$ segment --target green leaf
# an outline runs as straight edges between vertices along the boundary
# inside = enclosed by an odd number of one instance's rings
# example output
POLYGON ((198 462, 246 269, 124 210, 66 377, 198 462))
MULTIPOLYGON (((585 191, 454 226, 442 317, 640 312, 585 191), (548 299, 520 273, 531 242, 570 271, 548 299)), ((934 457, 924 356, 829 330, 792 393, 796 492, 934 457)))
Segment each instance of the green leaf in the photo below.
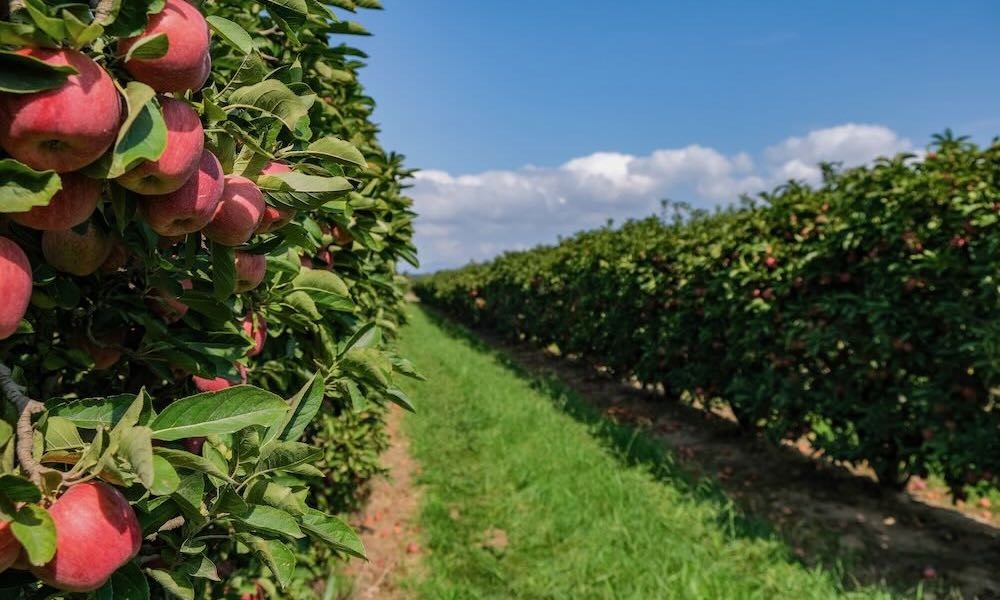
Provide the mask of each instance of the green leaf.
POLYGON ((263 175, 258 178, 257 183, 262 190, 280 192, 295 192, 313 194, 338 194, 351 191, 355 188, 345 177, 331 177, 312 175, 292 171, 292 172, 263 175))
POLYGON ((230 95, 228 108, 244 108, 256 110, 279 119, 290 131, 295 131, 300 120, 307 118, 309 109, 311 105, 281 82, 274 79, 269 79, 260 83, 236 89, 230 95))
POLYGON ((385 392, 389 399, 406 410, 412 413, 416 412, 415 408, 407 395, 401 390, 397 388, 388 388, 385 392))
POLYGON ((253 41, 249 33, 242 27, 238 24, 225 18, 213 15, 206 17, 207 22, 212 30, 219 35, 221 39, 244 55, 247 55, 254 51, 253 41))
POLYGON ((305 291, 296 291, 289 294, 285 298, 285 302, 297 312, 302 314, 314 321, 318 322, 322 320, 323 316, 318 310, 315 302, 305 291))
POLYGON ((234 254, 234 250, 221 244, 212 242, 212 268, 215 297, 218 299, 223 300, 233 295, 236 285, 236 272, 234 254))
POLYGON ((161 456, 177 469, 184 469, 201 472, 227 481, 231 483, 235 483, 224 470, 220 469, 218 465, 204 457, 181 450, 163 447, 156 447, 154 450, 154 455, 161 456))
POLYGON ((292 441, 301 438, 306 428, 313 420, 321 407, 325 395, 324 382, 317 374, 312 379, 291 400, 291 414, 288 422, 280 436, 281 440, 292 441))
POLYGON ((151 440, 151 430, 147 427, 135 427, 125 431, 119 444, 119 452, 131 465, 134 472, 147 489, 151 489, 154 483, 154 473, 153 454, 151 440))
POLYGON ((63 10, 62 14, 67 36, 71 43, 72 47, 78 49, 94 41, 103 34, 104 29, 100 24, 95 22, 87 23, 83 21, 70 10, 63 10))
POLYGON ((47 206, 51 200, 62 188, 60 176, 53 171, 37 171, 13 159, 1 159, 0 164, 0 213, 8 213, 25 212, 36 206, 47 206))
POLYGON ((11 474, 0 475, 0 497, 5 498, 15 503, 26 502, 39 502, 42 497, 40 489, 30 481, 21 477, 11 474))
POLYGON ((127 117, 119 132, 118 138, 113 151, 85 169, 86 173, 94 178, 105 179, 114 179, 119 177, 146 160, 154 161, 159 159, 165 150, 167 138, 167 129, 161 109, 155 101, 156 92, 150 87, 137 81, 130 81, 125 90, 125 98, 127 106, 127 117))
POLYGON ((26 552, 30 563, 36 566, 40 566, 49 562, 55 554, 56 548, 56 531, 54 523, 48 512, 38 504, 25 504, 18 511, 11 523, 11 530, 26 552))
POLYGON ((186 573, 174 572, 156 569, 146 569, 145 571, 148 576, 155 581, 166 591, 171 595, 181 600, 194 600, 195 596, 193 586, 190 578, 186 573))
POLYGON ((180 485, 180 478, 177 472, 171 464, 162 455, 154 455, 152 459, 152 463, 154 475, 152 485, 147 485, 147 487, 152 494, 158 496, 170 495, 176 491, 180 485))
POLYGON ((268 540, 248 534, 237 534, 237 539, 253 551, 268 567, 283 588, 289 584, 294 573, 296 561, 294 553, 284 544, 275 540, 268 540))
POLYGON ((297 465, 315 462, 322 458, 323 454, 321 450, 305 443, 290 441, 277 443, 266 455, 261 457, 257 465, 256 473, 264 473, 291 468, 297 465))
POLYGON ((366 555, 362 541, 353 529, 342 520, 338 518, 310 508, 305 511, 300 520, 301 527, 309 534, 336 549, 364 559, 366 555))
POLYGON ((252 485, 247 494, 247 501, 256 504, 265 504, 284 511, 295 516, 300 516, 306 508, 305 504, 289 487, 269 481, 258 480, 252 485))
POLYGON ((0 51, 0 92, 5 92, 19 94, 25 94, 60 88, 70 76, 78 73, 72 66, 54 66, 34 57, 26 56, 9 51, 0 51))
POLYGON ((303 268, 300 273, 293 281, 293 287, 302 290, 315 290, 346 297, 350 295, 348 287, 340 277, 330 271, 306 268, 303 268))
POLYGON ((283 511, 267 505, 252 505, 246 512, 236 514, 232 517, 250 529, 252 533, 265 532, 297 539, 305 537, 293 516, 283 511))
POLYGON ((156 59, 161 58, 166 55, 169 49, 169 40, 166 34, 161 32, 154 35, 144 37, 140 39, 131 46, 125 58, 125 62, 134 59, 156 59))
POLYGON ((392 372, 392 366, 382 351, 374 348, 355 348, 344 355, 342 362, 344 367, 363 375, 384 387, 388 387, 390 383, 390 376, 392 372))
POLYGON ((246 385, 230 388, 219 392, 200 394, 177 401, 167 407, 152 423, 153 439, 172 441, 190 437, 232 433, 253 425, 268 426, 285 415, 289 409, 287 405, 280 397, 261 389, 246 385))
POLYGON ((194 578, 207 579, 217 582, 221 582, 221 578, 219 577, 216 565, 211 560, 204 556, 200 556, 184 563, 180 568, 194 578))
POLYGON ((52 17, 49 13, 49 7, 41 0, 24 0, 22 5, 36 26, 53 40, 58 42, 63 40, 67 36, 64 22, 61 18, 52 17))
POLYGON ((149 600, 150 596, 149 584, 141 569, 133 561, 124 565, 114 572, 104 587, 109 588, 111 593, 110 597, 116 600, 149 600))
POLYGON ((342 164, 358 166, 363 168, 367 167, 367 162, 363 154, 351 143, 333 136, 328 136, 311 143, 305 151, 298 151, 286 153, 283 157, 313 156, 335 161, 342 164))
POLYGON ((50 416, 45 423, 44 432, 45 448, 48 453, 50 451, 83 448, 85 445, 75 425, 70 420, 63 417, 55 416, 50 416))
POLYGON ((110 428, 116 424, 134 403, 138 396, 129 394, 125 394, 106 398, 96 398, 77 400, 64 404, 51 407, 47 413, 51 416, 56 416, 66 418, 78 427, 86 429, 96 429, 100 427, 110 428))

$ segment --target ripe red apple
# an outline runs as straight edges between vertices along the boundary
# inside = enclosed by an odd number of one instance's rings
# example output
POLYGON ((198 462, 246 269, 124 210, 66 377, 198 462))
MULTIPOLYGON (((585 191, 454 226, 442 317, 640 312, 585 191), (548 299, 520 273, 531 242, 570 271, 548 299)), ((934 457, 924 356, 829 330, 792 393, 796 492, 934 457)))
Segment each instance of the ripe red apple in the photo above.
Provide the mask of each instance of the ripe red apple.
POLYGON ((335 242, 339 246, 345 247, 352 244, 354 239, 351 233, 337 225, 335 225, 332 229, 331 233, 335 242))
POLYGON ((263 281, 266 271, 266 256, 252 254, 245 252, 236 252, 235 257, 236 274, 237 278, 235 293, 241 293, 256 289, 263 281))
POLYGON ((199 116, 190 105, 183 101, 167 97, 161 97, 160 101, 167 129, 166 149, 157 161, 146 161, 117 179, 118 183, 127 189, 143 195, 162 195, 177 191, 187 182, 198 168, 204 148, 204 130, 199 116))
POLYGON ((0 522, 0 573, 4 572, 14 564, 21 552, 22 548, 20 544, 13 534, 9 522, 0 522))
POLYGON ((74 341, 74 345, 91 356, 96 370, 107 370, 114 366, 120 359, 122 355, 122 347, 125 341, 125 330, 118 330, 95 335, 93 341, 83 335, 74 341))
POLYGON ((206 149, 201 152, 198 169, 183 186, 169 194, 144 198, 140 205, 140 210, 144 219, 157 234, 167 237, 181 236, 201 230, 211 221, 217 209, 224 190, 224 179, 222 167, 215 155, 206 149))
POLYGON ((138 36, 120 41, 118 47, 119 54, 125 56, 133 45, 142 38, 162 33, 166 35, 169 45, 167 53, 162 57, 154 59, 142 59, 134 58, 125 63, 125 69, 137 80, 150 86, 157 91, 181 93, 191 90, 200 90, 204 85, 212 68, 209 52, 209 32, 207 23, 197 8, 182 0, 167 0, 164 8, 160 13, 150 16, 147 28, 138 36))
POLYGON ((78 73, 69 77, 61 87, 51 90, 29 94, 0 94, 0 145, 14 158, 35 169, 44 170, 50 169, 62 173, 79 170, 100 158, 116 140, 122 119, 121 101, 117 88, 107 72, 87 56, 75 50, 27 48, 18 51, 19 54, 34 57, 52 65, 73 67, 78 73))
POLYGON ((49 205, 35 207, 26 212, 9 214, 11 220, 21 225, 42 231, 65 230, 81 224, 93 214, 100 200, 102 189, 102 184, 79 173, 66 173, 61 175, 62 188, 50 201, 49 205))
POLYGON ((185 450, 193 454, 201 455, 203 446, 206 440, 206 437, 193 437, 191 438, 185 438, 182 442, 183 447, 184 445, 185 450))
POLYGON ((247 371, 245 366, 239 363, 235 364, 239 378, 219 376, 213 379, 209 379, 196 376, 192 376, 192 382, 198 391, 203 392, 218 392, 229 388, 235 385, 247 383, 247 371))
MULTIPOLYGON (((258 227, 256 233, 261 234, 273 232, 287 225, 294 217, 296 213, 294 210, 281 208, 268 205, 265 208, 261 223, 258 227)), ((290 172, 293 170, 287 164, 275 161, 271 161, 262 169, 261 174, 265 175, 290 172)))
POLYGON ((247 242, 254 234, 261 222, 265 207, 264 195, 254 182, 242 176, 230 175, 225 178, 225 188, 215 214, 209 224, 202 230, 206 237, 220 244, 228 246, 238 246, 247 242))
POLYGON ((8 338, 17 331, 19 324, 27 310, 32 293, 32 270, 28 258, 21 248, 14 242, 7 238, 0 237, 0 340, 8 338))
MULTIPOLYGON (((167 324, 179 321, 188 312, 188 306, 167 292, 162 290, 153 290, 146 300, 147 307, 152 311, 162 317, 167 324)), ((179 282, 184 291, 193 289, 193 282, 189 279, 184 279, 179 282)))
POLYGON ((242 328, 246 336, 250 338, 255 343, 254 347, 247 353, 246 357, 254 357, 259 355, 263 350, 267 337, 267 324, 262 315, 255 315, 251 313, 246 316, 242 323, 242 328))
POLYGON ((73 229, 61 231, 45 231, 42 236, 42 252, 47 262, 58 271, 82 277, 91 275, 97 271, 109 256, 113 247, 113 240, 92 222, 87 222, 85 233, 79 234, 73 229))
POLYGON ((137 555, 141 546, 141 528, 134 511, 120 491, 104 482, 91 481, 74 485, 52 504, 49 511, 56 528, 56 552, 54 558, 44 566, 31 568, 32 573, 45 583, 60 590, 75 592, 87 592, 100 588, 115 571, 137 555))

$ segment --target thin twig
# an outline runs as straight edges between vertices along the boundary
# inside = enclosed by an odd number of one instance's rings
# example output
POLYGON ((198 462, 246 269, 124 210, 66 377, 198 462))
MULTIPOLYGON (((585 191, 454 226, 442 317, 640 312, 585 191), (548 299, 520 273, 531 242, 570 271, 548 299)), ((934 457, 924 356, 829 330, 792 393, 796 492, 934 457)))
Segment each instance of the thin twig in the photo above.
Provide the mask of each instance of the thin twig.
POLYGON ((45 405, 28 397, 25 389, 14 381, 12 372, 6 365, 0 364, 0 389, 5 397, 15 405, 19 413, 16 429, 16 454, 21 467, 34 484, 41 486, 42 474, 48 470, 33 459, 33 434, 32 417, 46 410, 45 405))

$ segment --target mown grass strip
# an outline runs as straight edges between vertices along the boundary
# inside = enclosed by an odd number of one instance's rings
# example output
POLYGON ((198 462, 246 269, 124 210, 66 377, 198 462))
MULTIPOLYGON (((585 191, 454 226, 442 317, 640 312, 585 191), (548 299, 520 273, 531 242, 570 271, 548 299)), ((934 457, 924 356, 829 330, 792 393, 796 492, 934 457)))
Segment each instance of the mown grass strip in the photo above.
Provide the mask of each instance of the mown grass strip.
POLYGON ((892 595, 876 590, 844 591, 834 574, 801 566, 764 525, 739 519, 724 498, 689 479, 672 467, 669 455, 642 437, 597 419, 570 394, 518 374, 498 356, 453 327, 446 331, 420 310, 415 310, 400 343, 405 354, 414 357, 428 381, 407 387, 419 411, 405 422, 415 458, 421 463, 424 504, 420 518, 428 550, 424 580, 413 583, 422 598, 797 598, 888 598, 892 595))

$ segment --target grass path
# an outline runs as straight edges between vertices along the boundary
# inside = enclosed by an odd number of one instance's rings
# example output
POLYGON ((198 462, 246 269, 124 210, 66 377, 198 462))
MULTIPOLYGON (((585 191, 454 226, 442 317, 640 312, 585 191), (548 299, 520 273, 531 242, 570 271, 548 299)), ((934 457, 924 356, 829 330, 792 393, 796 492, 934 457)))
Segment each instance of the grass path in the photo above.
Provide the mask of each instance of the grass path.
POLYGON ((453 328, 440 326, 416 308, 400 343, 404 354, 413 358, 428 381, 406 386, 419 411, 404 422, 414 458, 420 463, 424 498, 419 520, 427 550, 422 581, 411 582, 420 598, 676 598, 680 599, 777 598, 878 598, 890 596, 872 591, 845 593, 831 574, 806 569, 793 559, 788 548, 771 537, 764 526, 740 521, 724 501, 697 487, 670 466, 669 457, 632 440, 645 461, 629 460, 636 447, 625 456, 606 441, 627 431, 608 431, 609 424, 587 418, 586 409, 570 394, 542 386, 505 365, 503 359, 453 328))

